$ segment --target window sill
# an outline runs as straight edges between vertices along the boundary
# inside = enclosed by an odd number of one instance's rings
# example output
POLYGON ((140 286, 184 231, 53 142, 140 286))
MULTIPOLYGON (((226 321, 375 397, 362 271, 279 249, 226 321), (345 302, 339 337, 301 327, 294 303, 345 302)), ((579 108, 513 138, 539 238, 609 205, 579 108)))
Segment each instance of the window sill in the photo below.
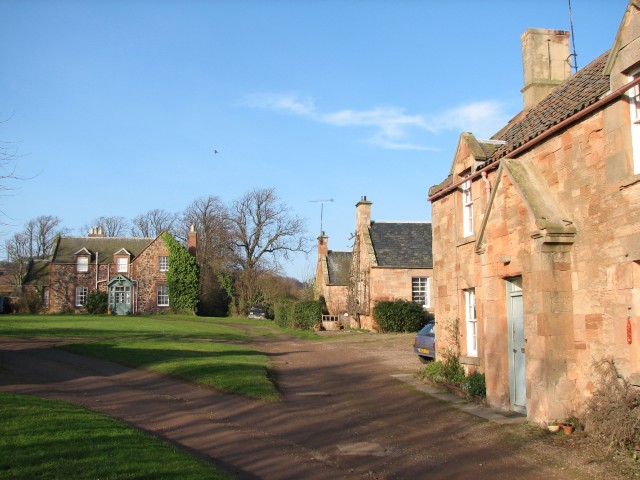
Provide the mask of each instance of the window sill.
POLYGON ((475 356, 460 356, 459 359, 460 363, 463 364, 479 366, 480 365, 480 361, 479 357, 475 356))
POLYGON ((456 243, 456 247, 460 247, 460 246, 476 242, 476 238, 475 235, 470 235, 472 236, 468 236, 461 239, 456 243))

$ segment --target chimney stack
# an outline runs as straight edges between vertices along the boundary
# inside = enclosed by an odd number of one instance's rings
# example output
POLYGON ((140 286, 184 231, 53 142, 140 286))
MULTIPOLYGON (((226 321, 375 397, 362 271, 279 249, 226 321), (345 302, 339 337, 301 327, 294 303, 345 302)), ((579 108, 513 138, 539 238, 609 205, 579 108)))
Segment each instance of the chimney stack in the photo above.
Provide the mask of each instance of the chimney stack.
POLYGON ((326 256, 328 253, 328 235, 327 237, 323 231, 320 236, 317 238, 318 242, 318 255, 319 257, 323 255, 326 256))
POLYGON ((190 253, 194 256, 196 256, 197 246, 197 234, 194 223, 190 227, 188 237, 188 249, 190 253))
POLYGON ((524 109, 528 110, 536 105, 550 93, 553 89, 571 76, 569 37, 569 31, 530 28, 525 31, 521 38, 524 75, 524 86, 521 91, 523 95, 524 109))
POLYGON ((367 228, 370 226, 371 218, 371 210, 372 202, 367 200, 366 196, 362 196, 360 201, 356 205, 356 227, 357 231, 361 231, 363 228, 367 228))

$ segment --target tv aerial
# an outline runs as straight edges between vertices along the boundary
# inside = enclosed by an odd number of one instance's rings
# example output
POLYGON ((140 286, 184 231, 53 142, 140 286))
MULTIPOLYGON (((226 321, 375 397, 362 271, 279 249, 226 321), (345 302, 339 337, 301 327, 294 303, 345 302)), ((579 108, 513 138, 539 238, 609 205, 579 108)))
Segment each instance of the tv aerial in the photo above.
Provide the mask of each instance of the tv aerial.
POLYGON ((321 207, 320 218, 320 234, 322 235, 324 234, 323 225, 323 208, 325 203, 330 203, 334 201, 332 198, 330 199, 311 200, 308 202, 315 203, 320 203, 321 207))

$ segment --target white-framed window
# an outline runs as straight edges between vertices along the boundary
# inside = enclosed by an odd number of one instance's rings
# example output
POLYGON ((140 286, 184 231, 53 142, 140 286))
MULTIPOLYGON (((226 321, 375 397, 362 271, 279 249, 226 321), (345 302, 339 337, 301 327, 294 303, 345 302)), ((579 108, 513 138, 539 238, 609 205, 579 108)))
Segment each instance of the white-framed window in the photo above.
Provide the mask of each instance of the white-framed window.
POLYGON ((127 257, 117 257, 116 260, 116 267, 117 272, 121 273, 125 273, 128 272, 129 260, 127 257))
POLYGON ((159 256, 158 259, 158 267, 160 272, 166 272, 169 270, 168 257, 169 256, 159 256))
MULTIPOLYGON (((640 174, 640 86, 636 84, 629 92, 631 123, 632 151, 634 170, 634 174, 640 174)), ((636 79, 640 75, 640 71, 638 71, 628 77, 629 81, 630 82, 636 79)))
POLYGON ((169 295, 168 286, 164 285, 159 285, 157 288, 157 306, 169 306, 169 295))
POLYGON ((430 296, 429 285, 429 277, 412 277, 412 301, 421 305, 426 309, 430 307, 429 300, 430 296))
POLYGON ((89 257, 87 256, 78 256, 76 260, 76 268, 77 272, 81 273, 84 272, 88 272, 89 261, 89 257))
POLYGON ((474 234, 473 217, 473 209, 472 186, 472 182, 470 176, 468 175, 469 178, 461 185, 463 216, 463 236, 466 237, 474 234))
POLYGON ((43 307, 48 309, 49 308, 49 304, 50 294, 49 287, 44 287, 43 292, 43 298, 42 296, 43 303, 43 307))
POLYGON ((76 306, 80 307, 86 305, 86 303, 88 292, 88 287, 82 286, 78 286, 75 290, 75 306, 76 306))
POLYGON ((475 289, 464 289, 465 305, 466 328, 467 350, 467 356, 477 356, 477 323, 476 312, 475 289))

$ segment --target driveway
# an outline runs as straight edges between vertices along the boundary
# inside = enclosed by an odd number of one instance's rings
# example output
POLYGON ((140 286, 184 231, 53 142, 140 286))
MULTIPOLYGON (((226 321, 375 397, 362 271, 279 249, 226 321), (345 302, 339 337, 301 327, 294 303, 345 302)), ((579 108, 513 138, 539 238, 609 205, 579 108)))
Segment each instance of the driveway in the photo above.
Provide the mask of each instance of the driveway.
POLYGON ((323 342, 307 342, 288 337, 277 338, 255 335, 254 346, 271 356, 284 399, 279 403, 262 403, 219 392, 212 389, 94 359, 90 359, 53 348, 58 340, 0 339, 0 390, 69 401, 113 416, 189 450, 244 479, 284 480, 289 479, 449 479, 482 478, 502 479, 577 478, 622 478, 605 463, 592 462, 578 435, 568 439, 541 434, 538 429, 517 425, 504 426, 470 414, 398 380, 394 375, 413 374, 421 365, 411 351, 412 335, 338 334, 339 338, 323 342))

